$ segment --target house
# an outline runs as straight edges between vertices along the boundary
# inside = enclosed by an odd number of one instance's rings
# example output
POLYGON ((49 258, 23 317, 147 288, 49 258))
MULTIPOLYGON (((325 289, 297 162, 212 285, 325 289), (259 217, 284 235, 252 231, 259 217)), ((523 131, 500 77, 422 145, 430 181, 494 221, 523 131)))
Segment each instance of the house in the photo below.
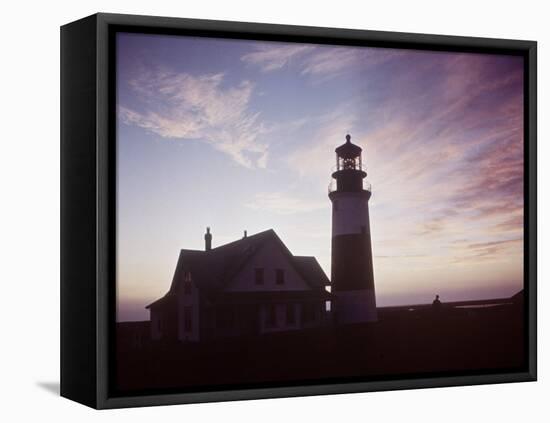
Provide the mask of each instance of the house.
POLYGON ((181 250, 170 289, 164 296, 146 307, 150 310, 151 322, 151 335, 153 340, 167 339, 185 341, 197 341, 222 337, 254 335, 282 331, 288 331, 321 326, 329 322, 330 311, 326 310, 332 295, 325 289, 330 283, 315 257, 293 256, 274 231, 269 230, 250 236, 245 235, 242 239, 211 249, 212 236, 208 227, 205 236, 205 250, 181 250))

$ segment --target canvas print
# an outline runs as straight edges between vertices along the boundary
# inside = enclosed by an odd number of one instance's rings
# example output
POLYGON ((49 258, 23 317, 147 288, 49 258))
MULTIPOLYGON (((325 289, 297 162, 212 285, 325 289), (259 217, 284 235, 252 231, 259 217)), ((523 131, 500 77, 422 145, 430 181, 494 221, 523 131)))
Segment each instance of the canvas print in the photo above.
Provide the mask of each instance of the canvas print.
POLYGON ((521 56, 118 32, 116 36, 116 309, 113 387, 120 393, 183 392, 495 373, 524 369, 526 362, 524 295, 524 61, 521 56))

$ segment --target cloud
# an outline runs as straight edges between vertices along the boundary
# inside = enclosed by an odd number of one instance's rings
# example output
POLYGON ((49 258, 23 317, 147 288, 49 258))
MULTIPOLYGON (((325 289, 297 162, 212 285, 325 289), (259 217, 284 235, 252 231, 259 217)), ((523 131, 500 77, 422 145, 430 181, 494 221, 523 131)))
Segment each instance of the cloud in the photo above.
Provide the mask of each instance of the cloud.
POLYGON ((520 258, 523 250, 523 237, 519 237, 517 238, 492 241, 475 243, 463 242, 459 242, 454 245, 456 255, 454 258, 454 263, 461 263, 465 261, 493 261, 502 259, 505 256, 513 255, 520 258))
POLYGON ((241 57, 242 61, 250 65, 258 66, 262 72, 272 72, 293 65, 301 75, 312 77, 317 82, 332 78, 341 74, 346 71, 366 70, 373 66, 379 65, 402 54, 398 49, 388 49, 308 45, 280 44, 276 43, 270 44, 262 43, 257 45, 253 51, 245 54, 241 57))
POLYGON ((441 258, 441 263, 453 263, 465 260, 493 260, 506 251, 494 245, 476 253, 470 248, 456 249, 452 242, 457 239, 466 239, 471 243, 496 242, 523 235, 523 129, 522 66, 518 58, 494 59, 491 55, 402 53, 391 62, 392 72, 387 77, 357 85, 357 96, 335 107, 332 112, 318 117, 309 144, 300 146, 289 154, 287 164, 302 178, 309 178, 323 183, 329 179, 330 171, 329 165, 334 162, 334 148, 343 142, 344 135, 351 130, 353 142, 363 147, 363 164, 367 166, 368 178, 373 184, 373 194, 370 204, 374 250, 381 256, 421 254, 441 258))
POLYGON ((356 49, 342 48, 325 48, 311 55, 304 60, 301 65, 301 75, 332 77, 339 75, 347 69, 349 69, 359 64, 362 56, 362 52, 356 49))
POLYGON ((484 242, 480 243, 468 244, 468 248, 475 250, 484 250, 490 248, 503 248, 513 244, 519 243, 523 243, 523 238, 517 238, 515 239, 510 239, 498 241, 484 242))
POLYGON ((342 103, 338 105, 334 105, 333 111, 309 118, 309 125, 316 128, 311 137, 312 142, 303 144, 293 150, 287 155, 286 160, 287 165, 302 177, 317 178, 325 187, 328 185, 331 169, 335 164, 335 157, 334 148, 345 141, 345 135, 355 127, 360 116, 353 112, 348 103, 342 103))
POLYGON ((401 51, 389 49, 336 47, 319 47, 315 52, 304 59, 302 63, 301 74, 316 77, 320 77, 319 81, 323 81, 329 78, 335 77, 345 72, 355 72, 359 69, 364 72, 375 66, 381 65, 392 59, 402 55, 401 51))
POLYGON ((282 215, 289 215, 299 213, 306 213, 327 208, 327 202, 324 198, 323 201, 316 200, 312 201, 306 199, 302 196, 292 196, 286 193, 278 192, 273 192, 271 193, 262 193, 256 194, 254 200, 244 205, 248 208, 255 210, 259 210, 263 212, 270 212, 282 215))
POLYGON ((374 256, 375 258, 384 259, 398 259, 425 258, 432 259, 432 257, 431 256, 421 255, 407 254, 409 255, 404 254, 402 255, 378 255, 374 256))
POLYGON ((267 166, 268 145, 261 142, 261 136, 265 130, 258 113, 251 112, 249 105, 254 86, 246 80, 235 86, 225 87, 223 73, 194 76, 190 74, 157 69, 143 72, 137 77, 129 81, 129 85, 139 99, 140 110, 123 104, 119 105, 118 112, 121 119, 125 124, 139 126, 166 139, 200 140, 227 154, 238 164, 250 168, 267 166))
POLYGON ((312 50, 315 47, 301 44, 270 44, 262 43, 252 52, 246 54, 241 57, 241 60, 247 64, 259 66, 263 72, 271 72, 282 68, 290 63, 293 58, 296 58, 312 50))

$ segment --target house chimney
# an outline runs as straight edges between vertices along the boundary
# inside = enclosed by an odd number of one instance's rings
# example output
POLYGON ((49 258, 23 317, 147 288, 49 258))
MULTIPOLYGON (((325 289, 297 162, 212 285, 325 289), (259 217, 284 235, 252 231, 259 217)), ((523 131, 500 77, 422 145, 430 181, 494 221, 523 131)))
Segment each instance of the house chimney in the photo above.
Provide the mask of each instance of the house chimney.
POLYGON ((244 230, 244 234, 243 238, 247 238, 247 230, 244 230))
POLYGON ((207 227, 206 230, 206 234, 204 235, 205 243, 205 251, 210 251, 212 247, 212 235, 210 232, 210 227, 207 227))

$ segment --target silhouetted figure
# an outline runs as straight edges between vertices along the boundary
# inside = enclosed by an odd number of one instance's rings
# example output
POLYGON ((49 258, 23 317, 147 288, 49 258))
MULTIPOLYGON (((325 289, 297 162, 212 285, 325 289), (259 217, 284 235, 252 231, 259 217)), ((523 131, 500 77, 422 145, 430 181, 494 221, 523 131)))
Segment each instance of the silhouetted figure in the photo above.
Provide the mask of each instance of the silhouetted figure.
POLYGON ((433 302, 432 303, 432 307, 437 310, 439 310, 441 307, 441 302, 439 298, 439 294, 438 296, 437 294, 433 302))

